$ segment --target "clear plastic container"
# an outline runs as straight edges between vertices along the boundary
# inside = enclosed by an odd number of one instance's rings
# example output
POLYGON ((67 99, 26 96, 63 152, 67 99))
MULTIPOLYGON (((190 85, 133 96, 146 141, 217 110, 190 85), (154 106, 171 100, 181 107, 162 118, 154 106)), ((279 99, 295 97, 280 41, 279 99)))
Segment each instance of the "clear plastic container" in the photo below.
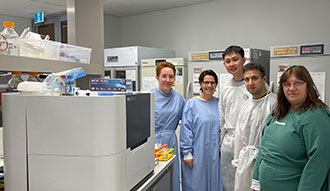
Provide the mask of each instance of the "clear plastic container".
POLYGON ((29 76, 27 80, 28 81, 40 82, 40 80, 38 78, 38 72, 28 72, 29 76))
POLYGON ((61 44, 60 48, 59 59, 63 61, 66 61, 79 63, 90 64, 90 60, 91 54, 92 49, 84 47, 77 46, 66 44, 61 44))
POLYGON ((11 79, 8 81, 7 86, 7 90, 8 92, 12 92, 17 91, 17 86, 19 83, 24 81, 21 77, 22 72, 18 71, 13 71, 11 72, 12 76, 11 79))
POLYGON ((31 32, 29 27, 22 32, 22 33, 20 37, 19 44, 19 50, 20 56, 32 57, 37 58, 47 58, 47 43, 48 45, 49 36, 47 35, 42 35, 37 33, 31 32))
POLYGON ((0 46, 4 47, 4 50, 0 51, 0 54, 9 55, 13 55, 18 56, 19 54, 19 49, 18 42, 19 36, 15 30, 14 27, 15 27, 15 23, 10 21, 4 21, 3 24, 4 28, 2 32, 1 33, 5 39, 2 39, 3 42, 1 43, 6 43, 6 46, 2 45, 0 46))
POLYGON ((162 153, 163 158, 166 158, 167 157, 166 152, 167 154, 167 150, 168 144, 163 144, 162 147, 162 151, 163 155, 162 153))

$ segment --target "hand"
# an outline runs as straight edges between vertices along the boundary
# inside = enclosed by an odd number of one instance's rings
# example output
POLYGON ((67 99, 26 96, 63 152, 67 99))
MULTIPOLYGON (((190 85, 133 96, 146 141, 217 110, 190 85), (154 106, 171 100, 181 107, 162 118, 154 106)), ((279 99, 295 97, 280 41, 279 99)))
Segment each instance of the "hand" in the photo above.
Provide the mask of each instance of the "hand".
POLYGON ((185 160, 183 161, 187 164, 186 165, 192 168, 193 166, 193 159, 188 159, 190 160, 185 160))

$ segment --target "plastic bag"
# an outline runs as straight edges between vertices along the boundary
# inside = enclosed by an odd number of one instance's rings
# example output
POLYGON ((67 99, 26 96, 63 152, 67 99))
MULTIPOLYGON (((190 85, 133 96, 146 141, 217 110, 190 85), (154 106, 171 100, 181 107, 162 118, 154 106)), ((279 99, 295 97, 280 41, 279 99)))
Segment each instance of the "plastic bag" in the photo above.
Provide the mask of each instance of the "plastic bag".
MULTIPOLYGON (((86 76, 86 74, 83 69, 80 67, 56 73, 52 73, 48 75, 46 79, 43 82, 43 93, 49 94, 52 95, 62 95, 62 91, 63 89, 67 89, 66 86, 68 84, 72 86, 68 86, 72 89, 68 92, 73 94, 73 90, 74 88, 72 85, 74 81, 75 80, 84 76, 86 76)), ((64 91, 65 95, 68 91, 64 91)))

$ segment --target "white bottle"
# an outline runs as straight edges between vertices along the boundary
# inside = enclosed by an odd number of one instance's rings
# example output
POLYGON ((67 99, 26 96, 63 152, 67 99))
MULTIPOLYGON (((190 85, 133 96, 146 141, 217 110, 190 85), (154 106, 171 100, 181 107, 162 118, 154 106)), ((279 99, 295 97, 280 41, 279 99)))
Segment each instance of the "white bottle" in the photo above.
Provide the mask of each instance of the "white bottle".
POLYGON ((0 54, 11 55, 19 56, 19 51, 18 42, 19 36, 14 29, 15 25, 15 23, 10 21, 4 21, 3 24, 4 28, 2 32, 1 33, 6 39, 7 47, 4 51, 0 51, 0 54))

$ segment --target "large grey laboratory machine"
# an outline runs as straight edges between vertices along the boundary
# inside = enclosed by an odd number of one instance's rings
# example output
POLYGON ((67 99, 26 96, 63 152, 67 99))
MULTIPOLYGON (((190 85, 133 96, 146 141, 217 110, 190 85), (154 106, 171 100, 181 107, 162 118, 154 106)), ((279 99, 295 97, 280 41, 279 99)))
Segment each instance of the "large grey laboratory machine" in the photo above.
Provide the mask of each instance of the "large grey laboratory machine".
POLYGON ((160 58, 158 57, 166 58, 175 57, 175 51, 166 49, 146 47, 136 46, 129 47, 125 47, 113 48, 104 49, 104 62, 105 78, 115 78, 132 79, 133 83, 133 91, 137 91, 141 90, 141 85, 140 81, 141 77, 140 72, 141 63, 141 59, 150 58, 160 58))
MULTIPOLYGON (((198 78, 201 72, 208 69, 211 69, 217 73, 219 81, 217 89, 213 96, 219 97, 221 91, 224 86, 228 80, 232 78, 232 75, 227 72, 225 67, 223 61, 222 55, 224 51, 222 50, 209 50, 207 51, 199 51, 189 52, 188 59, 188 81, 187 92, 188 98, 199 95, 200 93, 200 87, 198 78)), ((264 66, 266 71, 266 75, 269 76, 270 52, 271 51, 253 48, 244 48, 246 60, 246 64, 251 62, 258 63, 264 66)))
POLYGON ((177 57, 179 58, 162 58, 146 59, 142 59, 141 62, 141 90, 147 90, 153 88, 158 87, 158 82, 155 77, 156 75, 156 67, 159 63, 164 61, 172 63, 175 66, 176 70, 176 77, 174 87, 172 88, 180 92, 182 96, 186 98, 186 94, 187 78, 188 80, 187 73, 187 59, 182 57, 177 57))
POLYGON ((330 104, 330 89, 329 85, 330 79, 330 44, 326 43, 315 43, 311 44, 307 44, 287 45, 277 46, 271 47, 271 80, 275 82, 273 90, 277 93, 278 83, 279 79, 284 70, 293 65, 302 65, 306 67, 310 73, 317 88, 320 94, 320 98, 328 105, 330 104))
POLYGON ((46 96, 15 94, 7 94, 3 96, 4 141, 5 185, 6 191, 120 191, 135 190, 141 182, 153 174, 154 166, 154 93, 139 93, 138 94, 92 97, 64 96, 46 96))

